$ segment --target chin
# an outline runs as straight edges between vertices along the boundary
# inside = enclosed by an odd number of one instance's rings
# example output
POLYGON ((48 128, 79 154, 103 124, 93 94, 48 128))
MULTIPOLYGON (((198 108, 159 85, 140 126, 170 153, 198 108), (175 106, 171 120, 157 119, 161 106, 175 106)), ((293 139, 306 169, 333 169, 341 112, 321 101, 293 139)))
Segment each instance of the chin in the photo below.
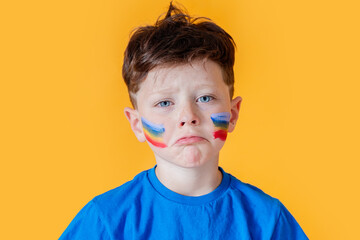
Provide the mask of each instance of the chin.
POLYGON ((195 145, 189 145, 182 148, 178 148, 174 151, 167 151, 168 149, 161 150, 153 149, 155 155, 158 160, 165 161, 179 167, 186 168, 194 168, 201 167, 207 164, 212 161, 218 160, 218 152, 213 150, 206 147, 195 145))
POLYGON ((212 157, 199 151, 195 151, 191 150, 191 151, 184 152, 182 155, 177 158, 177 164, 178 164, 185 168, 194 168, 201 167, 218 158, 212 157))

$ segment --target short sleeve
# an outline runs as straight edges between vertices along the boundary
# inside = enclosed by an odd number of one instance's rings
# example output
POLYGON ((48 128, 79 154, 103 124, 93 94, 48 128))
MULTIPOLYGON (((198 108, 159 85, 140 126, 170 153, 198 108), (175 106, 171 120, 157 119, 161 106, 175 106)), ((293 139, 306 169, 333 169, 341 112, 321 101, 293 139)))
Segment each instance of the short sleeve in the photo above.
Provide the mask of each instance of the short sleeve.
POLYGON ((287 239, 298 240, 308 240, 308 238, 295 219, 282 203, 278 202, 280 203, 280 211, 278 219, 271 239, 274 240, 283 240, 287 239))
POLYGON ((110 239, 109 235, 105 226, 100 217, 99 212, 96 205, 93 200, 92 200, 80 210, 80 211, 75 217, 60 237, 59 240, 81 240, 85 239, 90 240, 105 240, 110 239))

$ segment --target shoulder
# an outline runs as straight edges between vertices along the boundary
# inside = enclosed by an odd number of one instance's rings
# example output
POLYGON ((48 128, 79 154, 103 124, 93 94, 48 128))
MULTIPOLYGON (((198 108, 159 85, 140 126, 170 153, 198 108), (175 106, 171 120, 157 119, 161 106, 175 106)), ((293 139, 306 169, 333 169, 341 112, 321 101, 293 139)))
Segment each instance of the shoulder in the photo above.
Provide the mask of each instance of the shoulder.
POLYGON ((280 210, 280 206, 281 204, 278 199, 275 198, 266 193, 262 190, 255 186, 248 183, 245 183, 241 181, 235 177, 230 174, 230 180, 231 178, 230 185, 230 190, 235 194, 241 195, 241 197, 244 201, 248 201, 252 203, 254 205, 273 208, 277 208, 277 210, 280 210))
POLYGON ((75 217, 60 238, 61 240, 74 239, 109 239, 113 232, 115 225, 123 223, 121 221, 128 211, 135 205, 136 199, 140 198, 148 188, 146 186, 147 171, 143 171, 137 175, 131 180, 120 186, 95 197, 85 205, 75 217))
POLYGON ((138 173, 132 180, 125 183, 120 186, 110 190, 95 197, 92 200, 93 203, 98 206, 102 209, 107 208, 116 207, 119 203, 126 204, 127 200, 132 200, 142 194, 147 190, 146 184, 148 183, 147 178, 147 174, 148 170, 138 173))
POLYGON ((308 239, 295 219, 282 203, 277 199, 269 195, 260 189, 250 184, 241 181, 229 174, 231 180, 228 194, 231 195, 239 209, 244 212, 247 217, 247 222, 254 226, 254 225, 263 226, 262 232, 267 232, 268 236, 272 236, 272 239, 281 239, 287 235, 286 239, 308 239))
POLYGON ((229 174, 230 178, 230 182, 228 190, 226 193, 225 198, 230 200, 234 209, 242 215, 246 217, 247 222, 252 225, 265 226, 269 226, 269 232, 270 230, 271 226, 275 226, 281 212, 281 204, 279 200, 267 194, 260 189, 250 184, 242 182, 233 176, 229 174))

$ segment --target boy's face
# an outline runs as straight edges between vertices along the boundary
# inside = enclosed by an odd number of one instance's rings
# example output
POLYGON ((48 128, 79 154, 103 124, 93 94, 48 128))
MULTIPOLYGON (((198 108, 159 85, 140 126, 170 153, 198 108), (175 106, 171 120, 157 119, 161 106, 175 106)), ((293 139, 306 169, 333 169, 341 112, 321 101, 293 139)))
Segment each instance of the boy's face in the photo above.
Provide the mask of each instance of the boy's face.
POLYGON ((234 131, 241 100, 240 96, 230 101, 228 86, 224 83, 220 66, 215 62, 208 60, 198 60, 188 64, 157 68, 149 72, 146 79, 141 85, 139 90, 136 94, 136 98, 138 109, 134 110, 129 108, 125 108, 125 113, 137 138, 141 141, 147 141, 154 153, 158 164, 164 162, 183 167, 198 167, 210 162, 217 163, 220 150, 224 144, 227 132, 234 131))

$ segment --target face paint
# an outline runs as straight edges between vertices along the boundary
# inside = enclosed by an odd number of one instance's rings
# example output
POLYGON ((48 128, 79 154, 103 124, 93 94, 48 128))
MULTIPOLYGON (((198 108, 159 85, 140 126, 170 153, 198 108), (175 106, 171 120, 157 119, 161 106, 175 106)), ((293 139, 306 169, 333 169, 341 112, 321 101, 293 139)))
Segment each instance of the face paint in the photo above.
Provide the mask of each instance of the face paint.
POLYGON ((163 143, 163 141, 162 136, 165 131, 165 129, 163 125, 161 124, 155 124, 141 117, 141 119, 144 131, 145 136, 148 141, 149 142, 153 145, 160 148, 164 148, 168 146, 167 145, 163 143))
POLYGON ((230 113, 226 112, 221 112, 223 113, 219 113, 211 114, 211 118, 215 126, 215 130, 213 134, 214 138, 215 139, 219 138, 220 140, 225 141, 227 137, 227 131, 229 124, 230 117, 230 113))

